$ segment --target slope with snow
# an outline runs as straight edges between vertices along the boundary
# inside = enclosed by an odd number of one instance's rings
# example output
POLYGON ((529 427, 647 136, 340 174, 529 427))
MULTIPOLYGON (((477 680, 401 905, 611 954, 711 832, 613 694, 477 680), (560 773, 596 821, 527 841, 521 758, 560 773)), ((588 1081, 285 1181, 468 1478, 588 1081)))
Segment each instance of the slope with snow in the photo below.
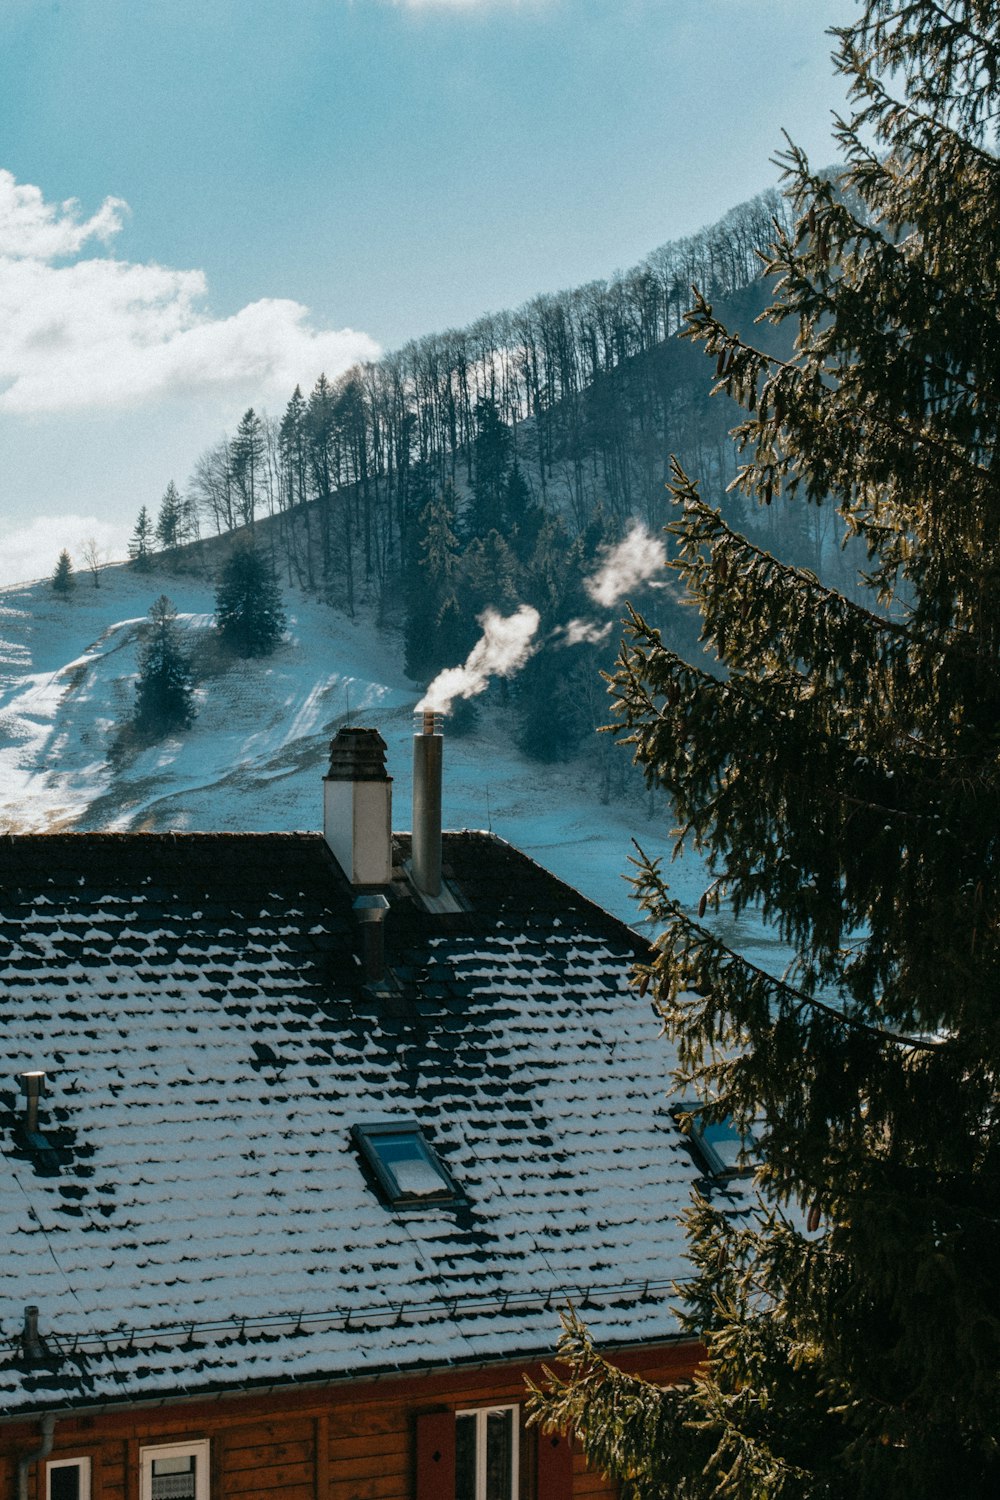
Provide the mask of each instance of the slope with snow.
MULTIPOLYGON (((409 828, 412 716, 422 690, 404 676, 399 632, 377 629, 368 617, 350 618, 309 596, 287 589, 288 634, 273 657, 247 661, 225 659, 212 646, 213 585, 199 576, 107 567, 96 590, 82 577, 67 601, 58 596, 47 581, 0 590, 0 828, 10 832, 60 829, 273 831, 319 829, 329 740, 344 722, 376 724, 387 742, 389 770, 394 779, 394 826, 409 828), (151 603, 168 593, 200 670, 194 725, 112 766, 107 755, 132 706, 141 630, 151 603)), ((598 903, 634 924, 641 918, 625 883, 634 840, 668 864, 671 844, 666 814, 651 822, 642 804, 615 802, 603 806, 590 788, 586 766, 541 766, 520 756, 509 735, 510 721, 500 711, 483 713, 478 733, 445 739, 444 819, 448 828, 491 828, 598 903)), ((673 894, 694 907, 707 881, 700 861, 687 857, 668 869, 673 894)))

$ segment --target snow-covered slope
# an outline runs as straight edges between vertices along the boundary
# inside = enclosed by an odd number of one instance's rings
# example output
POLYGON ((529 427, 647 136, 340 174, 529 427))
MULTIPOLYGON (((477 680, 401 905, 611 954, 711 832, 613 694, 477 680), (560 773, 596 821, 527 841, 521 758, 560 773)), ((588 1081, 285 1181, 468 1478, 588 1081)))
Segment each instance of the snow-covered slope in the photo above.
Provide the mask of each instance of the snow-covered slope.
MULTIPOLYGON (((288 589, 289 636, 272 658, 243 662, 224 661, 212 650, 213 587, 203 578, 113 567, 103 570, 99 590, 82 577, 68 601, 57 596, 46 581, 0 591, 0 828, 11 831, 70 829, 306 830, 319 828, 328 742, 343 722, 375 723, 388 742, 396 827, 409 828, 412 711, 420 692, 403 674, 399 633, 377 630, 367 618, 349 619, 323 604, 288 589), (198 715, 191 728, 112 768, 107 753, 133 702, 138 642, 150 604, 163 592, 173 600, 190 647, 199 659, 198 715)), ((638 916, 624 879, 634 837, 651 853, 667 852, 669 830, 648 820, 642 807, 620 803, 602 807, 580 766, 542 768, 520 757, 509 738, 510 721, 498 713, 483 715, 480 732, 464 738, 446 738, 445 821, 452 828, 491 828, 606 907, 634 922, 638 916)), ((695 903, 705 882, 700 866, 673 867, 677 890, 695 903)))

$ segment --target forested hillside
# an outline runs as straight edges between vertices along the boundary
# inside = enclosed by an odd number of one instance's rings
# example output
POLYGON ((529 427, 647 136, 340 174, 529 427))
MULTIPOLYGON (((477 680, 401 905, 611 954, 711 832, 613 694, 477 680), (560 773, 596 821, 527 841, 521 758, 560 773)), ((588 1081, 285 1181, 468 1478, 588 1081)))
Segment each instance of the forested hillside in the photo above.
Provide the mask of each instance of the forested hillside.
MULTIPOLYGON (((735 474, 730 431, 736 407, 724 396, 711 400, 712 368, 679 334, 696 284, 736 327, 748 329, 767 299, 758 253, 788 216, 785 198, 775 190, 741 204, 708 231, 658 248, 633 270, 565 292, 539 296, 515 311, 486 315, 468 328, 427 336, 329 383, 322 375, 308 395, 296 388, 280 419, 249 409, 236 429, 201 456, 181 495, 171 483, 156 519, 141 513, 132 550, 141 558, 154 545, 170 549, 198 534, 256 528, 271 548, 276 570, 291 584, 319 592, 352 614, 362 598, 374 602, 380 619, 406 629, 406 669, 417 682, 464 658, 478 635, 477 617, 488 604, 502 610, 529 602, 541 615, 540 640, 552 640, 583 615, 592 622, 567 651, 538 650, 515 686, 520 747, 537 758, 559 758, 579 747, 606 716, 599 671, 615 648, 606 638, 617 610, 597 611, 582 587, 604 548, 620 539, 638 520, 655 532, 669 519, 664 485, 673 452, 720 497, 735 474)), ((763 543, 815 568, 834 555, 822 510, 810 509, 774 535, 772 516, 738 517, 763 543)), ((691 625, 663 588, 638 598, 680 643, 691 625)), ((459 731, 475 712, 467 707, 452 726, 459 731)))

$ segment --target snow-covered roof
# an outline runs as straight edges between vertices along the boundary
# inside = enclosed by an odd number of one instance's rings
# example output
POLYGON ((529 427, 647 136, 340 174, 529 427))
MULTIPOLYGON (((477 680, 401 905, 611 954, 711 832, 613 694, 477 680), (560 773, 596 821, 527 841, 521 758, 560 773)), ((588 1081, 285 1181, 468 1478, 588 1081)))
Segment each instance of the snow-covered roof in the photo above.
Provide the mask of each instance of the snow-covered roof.
POLYGON ((503 841, 481 832, 445 835, 445 872, 466 911, 432 916, 414 900, 401 870, 409 841, 398 837, 386 939, 391 982, 380 992, 364 984, 348 886, 319 835, 78 834, 0 838, 0 1019, 7 1065, 0 1089, 0 1403, 5 1411, 121 1400, 552 1352, 561 1305, 573 1300, 605 1345, 675 1337, 669 1281, 682 1272, 683 1233, 675 1220, 700 1172, 666 1108, 670 1054, 647 1004, 626 987, 636 936, 503 841), (392 1210, 361 1161, 350 1127, 398 1119, 416 1119, 466 1197, 456 1204, 392 1210), (38 1067, 48 1074, 38 1125, 60 1158, 57 1174, 24 1143, 17 1072, 38 1067), (45 1353, 32 1359, 21 1338, 25 1305, 37 1305, 45 1353))

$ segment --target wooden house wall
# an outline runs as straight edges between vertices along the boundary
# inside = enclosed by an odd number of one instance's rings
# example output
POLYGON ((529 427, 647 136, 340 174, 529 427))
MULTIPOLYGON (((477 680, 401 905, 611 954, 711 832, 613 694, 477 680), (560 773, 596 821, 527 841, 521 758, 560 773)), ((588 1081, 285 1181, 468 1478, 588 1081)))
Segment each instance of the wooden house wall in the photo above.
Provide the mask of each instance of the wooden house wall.
MULTIPOLYGON (((139 1455, 142 1447, 208 1438, 211 1443, 211 1500, 416 1500, 416 1419, 427 1412, 449 1412, 486 1405, 524 1403, 524 1376, 541 1379, 542 1366, 516 1363, 484 1369, 451 1371, 264 1394, 225 1395, 212 1400, 173 1402, 157 1407, 126 1407, 96 1415, 63 1416, 57 1420, 51 1458, 91 1457, 91 1500, 139 1500, 139 1455)), ((625 1352, 615 1357, 619 1366, 665 1384, 691 1375, 699 1350, 690 1345, 625 1352)), ((40 1447, 38 1420, 0 1424, 0 1500, 16 1499, 18 1459, 40 1447)), ((567 1500, 537 1493, 536 1432, 521 1427, 521 1500, 567 1500)), ((588 1472, 579 1453, 573 1453, 571 1500, 604 1500, 615 1492, 599 1475, 588 1472)), ((29 1500, 43 1500, 42 1466, 35 1464, 29 1472, 29 1500)))

